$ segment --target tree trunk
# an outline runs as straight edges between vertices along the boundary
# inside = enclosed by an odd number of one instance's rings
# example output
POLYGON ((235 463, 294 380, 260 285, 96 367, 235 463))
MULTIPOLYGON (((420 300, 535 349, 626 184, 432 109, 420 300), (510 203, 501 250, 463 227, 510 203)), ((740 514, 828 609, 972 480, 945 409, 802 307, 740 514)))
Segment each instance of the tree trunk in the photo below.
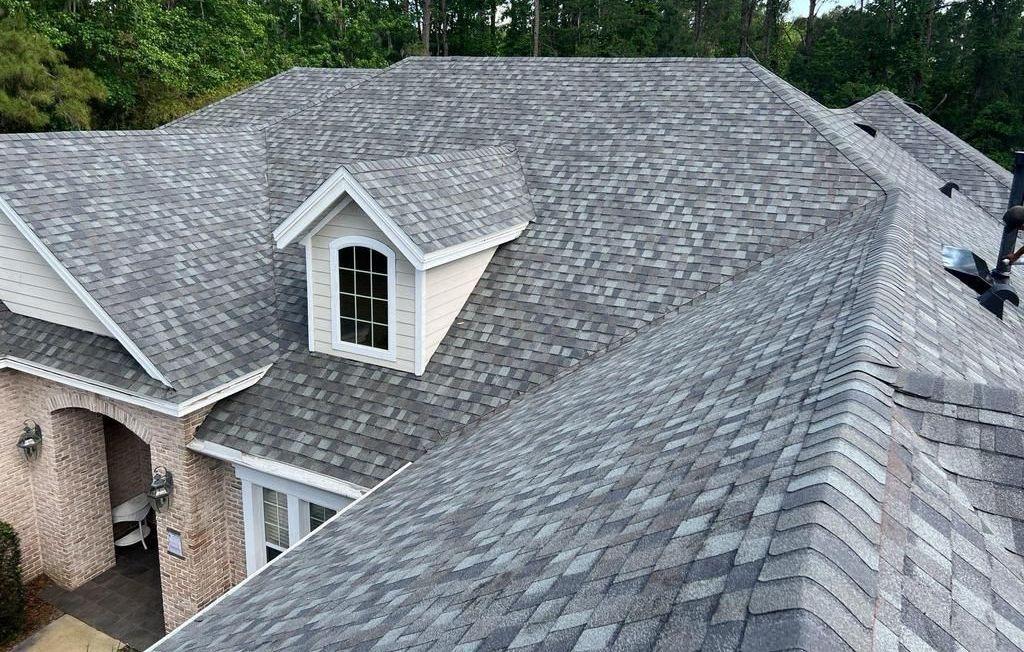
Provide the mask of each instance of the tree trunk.
POLYGON ((817 0, 809 0, 808 13, 805 30, 804 39, 804 48, 806 54, 810 54, 814 43, 814 37, 813 32, 814 28, 817 0))
POLYGON ((762 61, 767 67, 774 68, 773 44, 778 27, 779 13, 779 4, 780 0, 766 0, 764 27, 762 50, 762 61))
POLYGON ((532 54, 535 58, 540 56, 540 19, 541 15, 540 8, 540 0, 533 0, 533 43, 532 54))
POLYGON ((741 7, 741 27, 740 34, 739 55, 742 57, 750 56, 751 52, 750 43, 750 31, 753 17, 755 0, 742 0, 741 7))
POLYGON ((702 54, 702 43, 704 24, 705 0, 696 0, 694 11, 694 37, 695 53, 698 55, 702 54))
POLYGON ((343 37, 345 30, 344 7, 344 0, 338 0, 338 23, 339 35, 343 37))
POLYGON ((431 22, 431 0, 423 0, 422 23, 422 39, 424 52, 424 56, 430 56, 430 44, 431 22))
POLYGON ((448 39, 449 23, 449 17, 447 7, 446 0, 441 0, 440 9, 441 13, 440 32, 440 53, 446 57, 449 55, 448 39))

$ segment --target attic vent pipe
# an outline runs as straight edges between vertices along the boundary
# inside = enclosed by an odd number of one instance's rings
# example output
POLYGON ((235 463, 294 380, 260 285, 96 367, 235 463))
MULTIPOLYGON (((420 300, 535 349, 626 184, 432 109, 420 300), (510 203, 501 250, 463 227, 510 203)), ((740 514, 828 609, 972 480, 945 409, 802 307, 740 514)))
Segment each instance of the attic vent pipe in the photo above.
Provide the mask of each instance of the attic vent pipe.
POLYGON ((939 189, 943 194, 948 197, 952 197, 953 190, 960 191, 960 187, 954 182, 948 182, 939 189))
POLYGON ((1024 152, 1016 152, 1014 161, 1013 178, 1007 210, 1003 217, 1004 226, 995 268, 990 271, 986 262, 971 251, 947 246, 943 248, 944 268, 979 294, 978 300, 982 306, 1001 319, 1003 314, 1003 304, 1007 301, 1019 306, 1019 298, 1009 282, 1013 264, 1024 255, 1024 247, 1015 251, 1018 230, 1024 227, 1024 160, 1024 152))
POLYGON ((876 137, 877 131, 873 126, 863 123, 855 123, 856 126, 868 134, 872 137, 876 137))

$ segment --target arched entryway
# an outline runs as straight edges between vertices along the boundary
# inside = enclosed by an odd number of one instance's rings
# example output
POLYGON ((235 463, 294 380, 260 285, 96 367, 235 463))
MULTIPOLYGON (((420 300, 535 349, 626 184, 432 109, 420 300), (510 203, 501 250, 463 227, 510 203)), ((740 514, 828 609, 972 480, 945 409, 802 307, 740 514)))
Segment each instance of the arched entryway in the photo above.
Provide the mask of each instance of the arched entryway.
POLYGON ((50 415, 51 436, 46 443, 51 457, 49 465, 59 491, 55 492, 51 527, 54 538, 62 541, 63 554, 44 566, 61 588, 54 587, 42 596, 66 612, 134 648, 143 650, 164 634, 164 627, 155 516, 145 495, 152 476, 152 464, 148 433, 141 427, 141 435, 116 417, 131 421, 126 415, 95 411, 83 408, 55 405, 50 415))

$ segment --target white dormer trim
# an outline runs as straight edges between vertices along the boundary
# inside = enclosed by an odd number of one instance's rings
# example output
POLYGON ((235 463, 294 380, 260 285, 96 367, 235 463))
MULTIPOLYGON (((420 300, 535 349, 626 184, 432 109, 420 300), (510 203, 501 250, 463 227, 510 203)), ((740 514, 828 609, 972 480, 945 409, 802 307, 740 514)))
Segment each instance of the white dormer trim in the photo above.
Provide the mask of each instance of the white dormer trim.
POLYGON ((0 198, 0 210, 69 288, 97 319, 123 346, 151 377, 169 387, 174 388, 152 362, 98 303, 48 249, 27 224, 1 196, 0 198))
POLYGON ((344 167, 340 167, 276 228, 273 234, 277 248, 283 249, 297 241, 309 227, 317 223, 336 201, 346 195, 357 203, 376 225, 410 262, 418 270, 425 270, 499 245, 517 238, 528 225, 523 224, 495 234, 426 254, 399 228, 378 203, 344 167))
MULTIPOLYGON (((394 251, 385 244, 377 240, 362 236, 345 236, 332 240, 329 244, 329 256, 331 287, 331 325, 332 347, 335 351, 354 354, 394 362, 397 358, 396 307, 397 296, 396 287, 396 259, 394 251), (385 255, 388 261, 388 346, 387 350, 342 341, 340 334, 340 294, 339 271, 337 256, 338 250, 350 246, 366 247, 385 255)), ((311 341, 313 332, 311 320, 310 335, 311 341)))

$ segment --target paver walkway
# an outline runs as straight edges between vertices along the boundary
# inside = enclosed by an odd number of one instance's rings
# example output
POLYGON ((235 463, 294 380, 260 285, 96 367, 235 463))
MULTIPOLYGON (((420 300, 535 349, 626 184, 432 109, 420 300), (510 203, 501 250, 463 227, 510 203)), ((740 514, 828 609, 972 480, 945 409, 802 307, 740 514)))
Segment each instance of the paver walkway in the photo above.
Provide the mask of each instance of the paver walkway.
POLYGON ((154 541, 147 552, 138 545, 125 549, 117 549, 117 562, 115 566, 73 591, 66 591, 52 584, 41 592, 40 597, 64 612, 138 650, 144 650, 164 635, 163 617, 159 570, 154 541))

